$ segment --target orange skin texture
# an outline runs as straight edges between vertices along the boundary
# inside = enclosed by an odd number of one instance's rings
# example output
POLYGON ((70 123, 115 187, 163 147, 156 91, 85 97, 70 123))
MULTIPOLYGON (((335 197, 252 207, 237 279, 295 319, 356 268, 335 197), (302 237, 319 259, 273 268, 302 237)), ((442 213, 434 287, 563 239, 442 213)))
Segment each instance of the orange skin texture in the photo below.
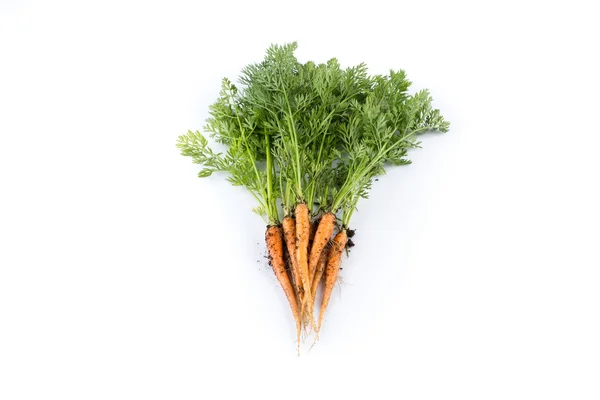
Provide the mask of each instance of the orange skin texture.
POLYGON ((325 271, 329 254, 329 249, 325 248, 321 253, 317 267, 315 273, 315 277, 312 283, 311 293, 313 299, 315 299, 317 290, 320 283, 322 277, 325 271))
MULTIPOLYGON (((309 236, 309 240, 307 250, 307 255, 309 260, 310 260, 310 255, 313 244, 313 242, 316 232, 318 225, 318 221, 312 220, 310 223, 309 236)), ((312 282, 312 279, 314 275, 314 270, 311 270, 310 266, 310 262, 308 261, 308 271, 310 282, 312 282)))
POLYGON ((327 213, 322 216, 315 235, 310 253, 308 270, 310 274, 311 286, 314 279, 318 264, 323 250, 329 241, 335 227, 336 218, 333 213, 327 213))
POLYGON ((325 289, 323 299, 321 306, 318 327, 317 332, 319 332, 321 327, 325 311, 327 307, 332 294, 333 289, 338 276, 342 254, 348 240, 347 234, 345 230, 343 230, 337 234, 334 239, 330 250, 325 273, 325 289))
POLYGON ((265 239, 269 255, 270 263, 277 279, 283 289, 289 303, 296 323, 298 343, 298 350, 300 345, 301 321, 298 305, 293 286, 286 271, 284 258, 283 239, 283 232, 280 226, 271 225, 266 228, 265 239))
POLYGON ((304 295, 302 310, 304 311, 306 306, 309 306, 307 310, 311 321, 314 325, 314 320, 312 317, 312 308, 313 302, 311 296, 311 291, 310 278, 308 272, 308 247, 310 228, 309 211, 305 203, 299 203, 296 207, 295 211, 296 225, 296 254, 304 295))
POLYGON ((282 224, 283 232, 287 249, 291 262, 291 270, 295 292, 298 298, 298 300, 302 305, 303 297, 303 289, 296 252, 296 224, 294 218, 287 216, 283 219, 282 224))
POLYGON ((310 253, 314 237, 315 236, 318 224, 318 221, 314 221, 314 220, 310 222, 309 238, 308 253, 309 255, 310 253))

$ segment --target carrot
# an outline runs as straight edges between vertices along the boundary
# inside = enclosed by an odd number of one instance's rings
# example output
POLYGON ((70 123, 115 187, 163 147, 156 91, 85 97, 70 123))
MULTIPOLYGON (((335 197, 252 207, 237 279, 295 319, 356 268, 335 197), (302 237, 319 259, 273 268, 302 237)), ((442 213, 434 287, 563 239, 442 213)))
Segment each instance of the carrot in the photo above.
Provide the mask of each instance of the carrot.
MULTIPOLYGON (((310 255, 312 250, 313 243, 318 226, 319 226, 320 218, 316 220, 313 220, 310 222, 309 239, 307 250, 307 255, 310 255)), ((312 277, 314 277, 314 265, 312 270, 311 265, 309 261, 308 263, 308 271, 311 284, 312 286, 312 277)), ((309 260, 310 262, 310 257, 309 260)))
POLYGON ((345 228, 335 236, 329 254, 329 258, 327 262, 325 284, 325 289, 321 306, 317 331, 317 337, 320 330, 325 311, 328 305, 339 272, 339 268, 342 254, 348 239, 345 228))
POLYGON ((326 266, 329 253, 329 249, 327 247, 322 251, 316 270, 315 277, 312 283, 311 293, 313 300, 313 302, 316 297, 316 293, 322 277, 324 273, 326 266))
POLYGON ((315 235, 310 253, 309 264, 310 279, 311 285, 315 277, 316 268, 323 250, 329 241, 335 227, 336 215, 330 212, 323 215, 320 221, 315 235))
POLYGON ((271 225, 266 228, 265 239, 269 255, 269 260, 277 279, 282 287, 289 303, 296 323, 298 346, 298 354, 300 350, 301 321, 297 301, 294 293, 294 289, 286 272, 284 257, 283 242, 283 236, 281 227, 276 225, 271 225))
POLYGON ((296 252, 295 239, 296 241, 296 224, 294 219, 287 215, 282 221, 282 226, 287 250, 289 254, 291 262, 291 267, 292 283, 293 283, 296 295, 301 306, 303 300, 303 287, 302 285, 296 252))
POLYGON ((319 224, 320 218, 316 220, 312 220, 310 223, 309 234, 308 253, 309 254, 312 247, 313 240, 315 236, 318 225, 319 224))
MULTIPOLYGON (((317 228, 319 219, 315 220, 310 220, 309 236, 307 250, 307 256, 310 252, 312 247, 313 241, 317 228)), ((309 325, 309 315, 305 311, 306 304, 302 304, 301 313, 303 317, 305 328, 309 325)), ((313 276, 313 272, 309 268, 308 270, 309 282, 311 282, 309 277, 313 276)), ((314 295, 312 298, 314 305, 314 295)))
POLYGON ((309 212, 305 203, 299 203, 296 207, 295 211, 296 223, 296 253, 300 275, 304 292, 302 311, 307 310, 312 325, 314 325, 314 320, 312 316, 312 309, 313 303, 311 297, 311 289, 308 272, 307 251, 309 236, 310 223, 309 220, 309 212))

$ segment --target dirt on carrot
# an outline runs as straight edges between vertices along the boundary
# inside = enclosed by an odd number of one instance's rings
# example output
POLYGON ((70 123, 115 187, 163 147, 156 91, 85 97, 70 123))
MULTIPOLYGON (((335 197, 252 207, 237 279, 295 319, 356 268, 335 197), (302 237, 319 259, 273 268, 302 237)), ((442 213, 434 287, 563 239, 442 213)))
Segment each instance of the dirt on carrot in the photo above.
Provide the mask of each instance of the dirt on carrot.
POLYGON ((320 330, 325 312, 332 294, 333 289, 338 276, 341 258, 348 239, 346 231, 344 229, 336 235, 331 246, 325 274, 325 289, 321 306, 317 331, 317 337, 320 330))
POLYGON ((304 295, 304 291, 299 270, 296 249, 296 224, 294 218, 287 216, 282 221, 282 226, 287 250, 290 257, 290 266, 292 281, 300 308, 301 307, 304 295))
POLYGON ((315 235, 320 221, 320 217, 319 219, 312 220, 310 223, 309 239, 308 250, 308 254, 310 254, 310 253, 315 235))
POLYGON ((298 346, 298 353, 300 348, 301 320, 297 301, 294 290, 286 271, 284 258, 283 237, 283 233, 280 226, 271 225, 266 228, 265 239, 269 255, 269 260, 275 274, 275 275, 283 289, 289 303, 296 323, 298 346))
POLYGON ((313 240, 313 245, 310 252, 309 263, 310 281, 312 285, 321 254, 323 250, 329 241, 335 227, 336 215, 330 212, 323 215, 318 225, 315 236, 313 240))
POLYGON ((314 319, 312 315, 312 310, 313 302, 311 296, 310 278, 308 272, 308 263, 307 257, 309 234, 310 225, 309 218, 309 211, 305 203, 299 203, 296 207, 295 211, 296 225, 296 252, 304 294, 304 298, 302 311, 307 313, 311 322, 311 325, 314 325, 314 319))
POLYGON ((329 248, 327 245, 322 252, 318 262, 316 270, 315 277, 312 283, 311 293, 313 299, 316 299, 316 294, 323 275, 325 271, 329 254, 329 248))

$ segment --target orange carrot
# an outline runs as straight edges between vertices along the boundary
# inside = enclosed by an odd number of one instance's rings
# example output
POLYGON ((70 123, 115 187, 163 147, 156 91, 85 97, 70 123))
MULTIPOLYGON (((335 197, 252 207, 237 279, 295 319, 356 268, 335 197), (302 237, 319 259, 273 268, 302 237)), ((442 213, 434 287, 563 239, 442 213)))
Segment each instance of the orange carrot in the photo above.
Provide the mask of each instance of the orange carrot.
POLYGON ((270 263, 277 278, 284 291, 291 308, 296 324, 298 344, 298 351, 299 353, 300 345, 301 321, 298 306, 293 287, 286 272, 284 257, 283 242, 283 237, 282 230, 280 226, 271 225, 266 228, 265 239, 269 255, 270 263))
POLYGON ((326 266, 329 253, 329 249, 326 247, 322 252, 318 263, 316 268, 315 277, 312 283, 311 294, 312 294, 313 302, 316 297, 316 293, 322 277, 324 273, 326 266))
MULTIPOLYGON (((310 220, 309 237, 307 251, 307 255, 309 255, 312 247, 313 241, 318 225, 318 219, 316 220, 310 220)), ((305 311, 305 306, 304 301, 301 308, 301 314, 303 318, 303 322, 305 325, 305 329, 309 324, 309 315, 305 311)), ((315 274, 310 270, 310 266, 309 264, 308 274, 309 278, 315 274)), ((312 298, 314 305, 314 295, 312 298)), ((314 320, 313 323, 314 325, 314 320)))
POLYGON ((310 224, 309 219, 309 211, 305 203, 299 203, 296 207, 295 211, 296 223, 296 253, 300 275, 304 292, 304 298, 302 311, 307 310, 312 324, 314 325, 314 320, 312 316, 312 307, 313 303, 311 297, 311 287, 308 274, 307 249, 308 245, 310 224))
MULTIPOLYGON (((310 222, 309 239, 307 250, 307 255, 311 255, 311 250, 313 245, 313 241, 319 224, 320 218, 317 220, 313 220, 310 222)), ((313 278, 315 272, 314 269, 314 265, 312 270, 311 267, 310 262, 308 262, 308 272, 311 284, 312 284, 312 276, 313 278)))
POLYGON ((294 219, 287 215, 282 222, 282 226, 287 250, 289 254, 291 262, 291 267, 292 283, 293 283, 296 295, 301 306, 303 300, 303 288, 299 270, 295 244, 296 236, 296 225, 294 219))
POLYGON ((325 284, 325 289, 321 306, 317 331, 317 336, 321 327, 325 311, 328 305, 338 274, 342 254, 348 239, 347 234, 345 229, 344 229, 336 235, 333 241, 329 254, 329 258, 327 262, 325 284))
POLYGON ((312 246, 313 241, 320 219, 320 218, 316 220, 313 220, 310 222, 309 235, 308 254, 310 254, 310 250, 312 246))
POLYGON ((314 238, 309 260, 309 270, 311 273, 310 277, 311 285, 315 277, 316 268, 323 250, 329 241, 335 227, 336 216, 332 213, 327 213, 322 216, 320 221, 314 238))

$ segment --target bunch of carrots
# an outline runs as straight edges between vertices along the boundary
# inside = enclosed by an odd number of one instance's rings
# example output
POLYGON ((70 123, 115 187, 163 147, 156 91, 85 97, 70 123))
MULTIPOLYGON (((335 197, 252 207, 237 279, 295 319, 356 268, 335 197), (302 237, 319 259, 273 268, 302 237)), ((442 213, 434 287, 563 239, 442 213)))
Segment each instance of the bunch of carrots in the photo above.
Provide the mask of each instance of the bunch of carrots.
POLYGON ((364 64, 343 69, 335 58, 321 64, 312 62, 300 63, 294 55, 297 43, 269 46, 262 62, 249 65, 242 69, 238 87, 224 77, 217 101, 210 106, 210 116, 204 129, 216 142, 224 147, 223 153, 213 151, 204 135, 197 131, 180 136, 177 145, 183 155, 192 157, 193 161, 204 166, 198 175, 205 178, 215 172, 225 172, 233 185, 244 186, 255 198, 257 205, 254 209, 267 223, 265 238, 271 266, 287 298, 295 320, 299 351, 302 327, 316 332, 317 337, 337 278, 344 249, 352 243, 349 238, 353 233, 348 227, 359 200, 366 197, 375 177, 385 172, 385 165, 402 165, 410 163, 406 156, 408 149, 420 145, 415 136, 428 131, 448 131, 449 124, 431 104, 433 100, 426 89, 410 95, 408 91, 411 84, 403 71, 391 71, 386 75, 369 75, 364 64), (324 280, 325 285, 317 324, 313 314, 318 289, 324 280))

